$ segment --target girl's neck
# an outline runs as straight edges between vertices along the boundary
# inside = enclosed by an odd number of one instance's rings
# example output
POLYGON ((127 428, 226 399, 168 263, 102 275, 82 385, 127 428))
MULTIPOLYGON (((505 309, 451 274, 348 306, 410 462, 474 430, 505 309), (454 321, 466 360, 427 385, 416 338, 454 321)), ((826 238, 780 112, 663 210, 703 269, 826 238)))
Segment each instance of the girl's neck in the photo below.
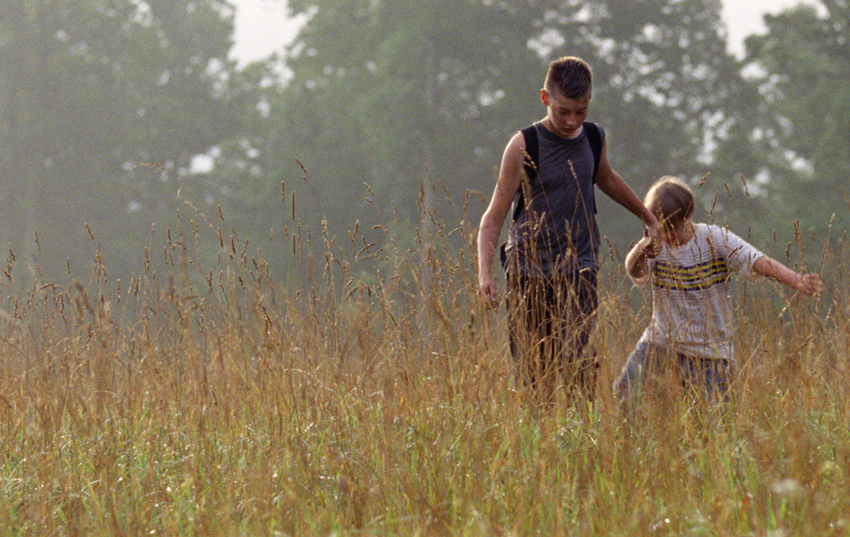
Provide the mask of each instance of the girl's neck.
POLYGON ((690 220, 686 220, 679 229, 673 242, 672 246, 678 247, 686 244, 694 237, 695 233, 692 222, 690 220))

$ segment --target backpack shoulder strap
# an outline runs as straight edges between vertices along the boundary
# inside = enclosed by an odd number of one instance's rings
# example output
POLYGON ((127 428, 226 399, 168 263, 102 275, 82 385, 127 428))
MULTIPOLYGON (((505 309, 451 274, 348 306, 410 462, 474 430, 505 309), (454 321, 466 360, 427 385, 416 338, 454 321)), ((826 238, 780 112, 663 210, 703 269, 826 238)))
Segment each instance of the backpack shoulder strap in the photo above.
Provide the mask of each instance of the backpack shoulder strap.
POLYGON ((601 160, 602 146, 603 144, 601 134, 598 125, 593 122, 586 121, 583 124, 593 155, 594 160, 593 177, 592 179, 594 184, 596 183, 596 176, 598 172, 600 160, 601 160))
MULTIPOLYGON (((539 160, 539 147, 536 126, 533 124, 526 127, 521 130, 526 146, 525 151, 524 168, 529 180, 532 181, 537 177, 537 167, 539 160)), ((516 221, 524 209, 525 204, 522 186, 520 186, 513 210, 512 219, 516 221)))
POLYGON ((537 167, 539 160, 539 149, 537 133, 535 125, 531 125, 526 127, 521 130, 524 138, 526 149, 525 147, 526 156, 524 166, 529 179, 535 178, 537 174, 537 167))
MULTIPOLYGON (((536 128, 533 124, 526 127, 521 130, 526 146, 526 155, 524 164, 524 168, 530 181, 535 179, 537 175, 537 166, 539 162, 539 146, 536 128)), ((595 185, 601 157, 603 143, 601 133, 596 123, 587 121, 583 123, 593 155, 594 163, 592 180, 595 185)), ((523 189, 520 187, 513 213, 513 220, 517 219, 524 209, 523 189)), ((595 199, 594 201, 594 213, 596 213, 595 199)))

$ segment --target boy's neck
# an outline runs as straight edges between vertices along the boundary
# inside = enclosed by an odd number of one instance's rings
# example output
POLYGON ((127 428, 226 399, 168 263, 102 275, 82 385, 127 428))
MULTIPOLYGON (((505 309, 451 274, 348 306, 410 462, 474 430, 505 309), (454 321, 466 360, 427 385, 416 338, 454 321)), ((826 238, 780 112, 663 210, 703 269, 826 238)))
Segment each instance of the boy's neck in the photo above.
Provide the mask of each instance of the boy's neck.
POLYGON ((552 124, 551 120, 548 116, 543 118, 540 122, 544 127, 547 131, 556 136, 565 140, 573 140, 577 138, 582 134, 583 130, 583 125, 581 125, 574 131, 570 132, 566 132, 560 131, 552 124))

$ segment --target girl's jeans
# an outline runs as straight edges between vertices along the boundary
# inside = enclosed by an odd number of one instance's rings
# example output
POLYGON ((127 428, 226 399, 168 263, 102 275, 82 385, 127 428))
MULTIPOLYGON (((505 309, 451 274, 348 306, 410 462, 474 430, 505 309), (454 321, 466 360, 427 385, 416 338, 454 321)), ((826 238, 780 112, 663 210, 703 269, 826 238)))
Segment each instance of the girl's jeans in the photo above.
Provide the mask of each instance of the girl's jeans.
POLYGON ((688 391, 697 396, 703 395, 708 400, 725 399, 730 384, 732 369, 732 361, 725 359, 714 359, 696 358, 673 352, 661 346, 645 342, 639 342, 634 351, 629 357, 614 385, 614 393, 621 403, 626 403, 645 391, 671 370, 681 381, 682 386, 688 391))

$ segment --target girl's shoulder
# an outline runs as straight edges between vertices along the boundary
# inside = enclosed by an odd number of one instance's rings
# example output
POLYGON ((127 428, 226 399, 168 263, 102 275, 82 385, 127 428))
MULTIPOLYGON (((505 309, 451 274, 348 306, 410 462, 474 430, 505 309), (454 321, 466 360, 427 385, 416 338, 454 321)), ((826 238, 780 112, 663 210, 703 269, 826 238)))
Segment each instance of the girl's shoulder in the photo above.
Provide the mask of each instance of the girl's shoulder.
POLYGON ((693 231, 693 235, 689 241, 677 250, 677 255, 681 257, 690 259, 694 262, 707 262, 718 257, 722 257, 725 250, 723 246, 727 243, 725 229, 717 225, 695 222, 691 222, 691 227, 693 231))
POLYGON ((694 226, 697 231, 696 235, 700 236, 703 243, 708 245, 718 256, 726 258, 735 257, 740 257, 750 259, 754 259, 763 254, 746 240, 728 228, 712 224, 699 224, 694 226))
POLYGON ((722 243, 726 243, 731 233, 727 228, 719 226, 715 224, 701 223, 693 223, 694 235, 697 242, 702 243, 707 243, 718 246, 722 243))
POLYGON ((721 227, 714 224, 710 224, 701 222, 692 222, 692 226, 694 230, 696 236, 702 237, 706 237, 715 236, 723 233, 724 229, 721 227))
POLYGON ((699 223, 701 224, 694 224, 695 230, 699 230, 698 234, 710 241, 715 242, 732 243, 737 244, 741 242, 746 242, 742 238, 733 231, 725 227, 714 224, 699 223))

